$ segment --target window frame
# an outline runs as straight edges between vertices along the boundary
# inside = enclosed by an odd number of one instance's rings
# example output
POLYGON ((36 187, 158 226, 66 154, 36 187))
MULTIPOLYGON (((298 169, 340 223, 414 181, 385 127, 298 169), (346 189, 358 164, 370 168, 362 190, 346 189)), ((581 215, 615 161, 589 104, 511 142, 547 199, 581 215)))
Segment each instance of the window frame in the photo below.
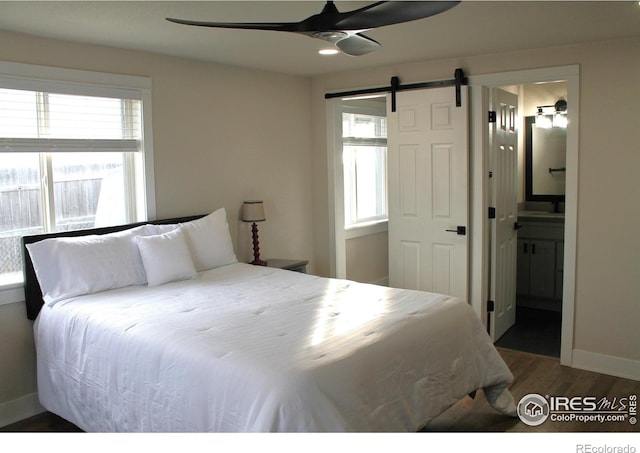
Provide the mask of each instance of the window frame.
MULTIPOLYGON (((156 212, 154 165, 153 164, 153 144, 151 79, 147 77, 132 76, 71 69, 66 69, 35 65, 0 61, 0 87, 10 89, 88 96, 93 96, 140 100, 142 117, 141 146, 142 159, 135 159, 131 156, 125 157, 130 167, 125 171, 126 183, 130 188, 136 178, 143 189, 138 192, 136 203, 139 207, 132 217, 133 221, 142 221, 155 218, 156 212)), ((0 305, 25 301, 21 282, 0 285, 0 305)))
MULTIPOLYGON (((347 175, 346 176, 347 169, 342 158, 343 189, 344 191, 343 202, 344 214, 344 225, 345 239, 353 238, 377 233, 387 231, 388 227, 388 194, 385 193, 386 215, 368 218, 358 222, 347 224, 347 210, 346 199, 347 189, 346 185, 347 175)), ((355 98, 356 104, 351 104, 348 99, 343 100, 341 115, 345 113, 368 115, 387 118, 386 102, 371 101, 361 98, 355 98)), ((346 141, 354 137, 340 137, 341 143, 340 153, 343 154, 343 150, 346 141)), ((367 145, 380 141, 380 139, 366 139, 361 142, 367 145)), ((385 191, 387 190, 386 179, 385 181, 385 191)), ((384 145, 388 150, 388 145, 384 145)), ((385 161, 385 168, 387 164, 385 161)))

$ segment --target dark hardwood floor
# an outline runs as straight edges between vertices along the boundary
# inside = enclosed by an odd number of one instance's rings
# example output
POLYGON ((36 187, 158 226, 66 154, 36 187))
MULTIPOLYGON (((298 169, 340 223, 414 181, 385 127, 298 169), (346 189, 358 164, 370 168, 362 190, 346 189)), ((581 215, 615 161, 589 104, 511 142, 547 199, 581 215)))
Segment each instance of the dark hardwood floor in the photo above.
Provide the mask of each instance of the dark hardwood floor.
POLYGON ((0 432, 31 432, 35 433, 42 432, 64 432, 68 433, 79 432, 83 432, 77 426, 50 412, 45 412, 7 426, 0 428, 0 432))
MULTIPOLYGON (((514 375, 511 391, 517 403, 523 396, 532 393, 557 396, 595 396, 599 398, 619 399, 633 395, 640 396, 640 381, 620 378, 561 366, 556 358, 498 347, 498 350, 514 375)), ((520 432, 524 433, 547 432, 640 432, 640 424, 631 425, 628 421, 603 423, 594 422, 584 423, 575 421, 571 422, 554 422, 549 420, 536 427, 527 426, 518 419, 501 415, 491 408, 480 390, 474 399, 466 397, 424 428, 422 432, 520 432)), ((0 432, 81 432, 76 426, 52 414, 47 412, 2 428, 0 432)))
MULTIPOLYGON (((562 366, 556 358, 514 350, 499 348, 499 352, 514 375, 514 381, 510 389, 517 404, 523 396, 534 393, 544 396, 561 396, 571 398, 577 396, 594 396, 598 398, 607 397, 609 400, 627 398, 631 395, 640 396, 640 381, 631 380, 562 366)), ((640 432, 640 425, 623 422, 554 422, 549 419, 535 428, 522 423, 518 418, 507 418, 495 412, 490 406, 480 390, 475 399, 465 398, 428 425, 424 431, 461 432, 520 432, 524 433, 547 432, 640 432)))

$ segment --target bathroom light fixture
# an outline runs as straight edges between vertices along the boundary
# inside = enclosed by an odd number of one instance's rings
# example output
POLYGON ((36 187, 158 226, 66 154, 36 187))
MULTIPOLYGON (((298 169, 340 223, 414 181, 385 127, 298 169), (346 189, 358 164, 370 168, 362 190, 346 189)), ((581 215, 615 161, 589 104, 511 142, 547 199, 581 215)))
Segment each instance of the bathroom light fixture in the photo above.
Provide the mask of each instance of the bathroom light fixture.
POLYGON ((535 128, 552 128, 552 123, 550 115, 546 114, 544 109, 549 106, 537 106, 537 112, 535 120, 535 128))
POLYGON ((557 101, 554 105, 555 110, 552 122, 552 126, 555 127, 566 128, 568 123, 567 116, 567 102, 561 99, 557 101))
POLYGON ((553 105, 549 105, 537 106, 537 110, 535 122, 535 127, 540 128, 546 128, 557 127, 566 128, 568 123, 567 116, 567 102, 561 98, 553 105))

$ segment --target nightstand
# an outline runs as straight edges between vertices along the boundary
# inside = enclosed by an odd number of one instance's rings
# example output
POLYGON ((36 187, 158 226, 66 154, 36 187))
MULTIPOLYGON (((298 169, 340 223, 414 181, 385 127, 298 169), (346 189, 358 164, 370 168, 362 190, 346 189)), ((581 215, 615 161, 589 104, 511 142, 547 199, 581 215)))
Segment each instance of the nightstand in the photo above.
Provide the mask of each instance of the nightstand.
POLYGON ((308 260, 302 260, 280 259, 267 259, 267 267, 279 268, 293 271, 297 272, 306 273, 306 265, 308 264, 308 260))

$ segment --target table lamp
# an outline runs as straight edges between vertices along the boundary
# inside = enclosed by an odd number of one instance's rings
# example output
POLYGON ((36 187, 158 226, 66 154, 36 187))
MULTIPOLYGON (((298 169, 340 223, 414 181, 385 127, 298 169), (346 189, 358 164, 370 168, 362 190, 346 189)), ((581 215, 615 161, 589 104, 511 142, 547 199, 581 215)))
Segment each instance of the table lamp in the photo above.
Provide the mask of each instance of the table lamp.
POLYGON ((259 243, 258 236, 258 230, 256 222, 266 221, 263 201, 246 201, 243 203, 241 217, 242 221, 252 223, 252 233, 254 260, 249 264, 266 266, 267 262, 260 259, 259 243))

